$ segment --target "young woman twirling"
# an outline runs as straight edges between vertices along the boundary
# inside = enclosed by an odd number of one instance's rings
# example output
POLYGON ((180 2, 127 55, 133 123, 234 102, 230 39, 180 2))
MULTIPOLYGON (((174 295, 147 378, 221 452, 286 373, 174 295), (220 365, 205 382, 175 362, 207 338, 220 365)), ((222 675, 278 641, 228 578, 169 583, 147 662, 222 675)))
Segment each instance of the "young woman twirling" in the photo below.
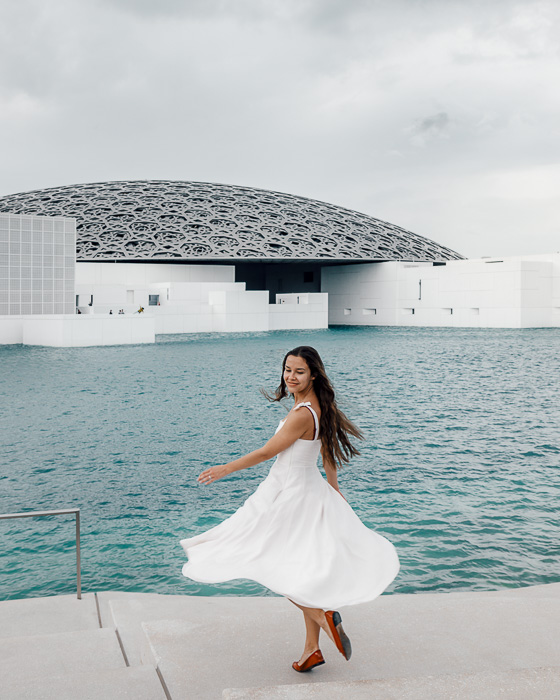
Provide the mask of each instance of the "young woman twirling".
POLYGON ((374 600, 392 581, 399 571, 399 560, 394 547, 388 540, 363 524, 340 492, 336 470, 358 453, 349 438, 361 438, 361 432, 338 408, 333 389, 317 350, 308 346, 300 346, 288 352, 284 358, 280 384, 271 400, 278 402, 290 394, 294 399, 294 405, 273 436, 264 446, 234 461, 206 469, 197 478, 201 484, 208 485, 232 473, 277 457, 268 474, 255 491, 233 515, 208 531, 180 542, 189 558, 182 571, 185 576, 200 582, 215 583, 238 578, 252 579, 287 598, 303 612, 306 632, 305 644, 300 659, 291 665, 297 672, 305 672, 325 663, 319 644, 320 632, 324 631, 347 661, 351 655, 351 644, 343 629, 338 608, 374 600), (317 467, 319 452, 322 458, 326 481, 317 467))

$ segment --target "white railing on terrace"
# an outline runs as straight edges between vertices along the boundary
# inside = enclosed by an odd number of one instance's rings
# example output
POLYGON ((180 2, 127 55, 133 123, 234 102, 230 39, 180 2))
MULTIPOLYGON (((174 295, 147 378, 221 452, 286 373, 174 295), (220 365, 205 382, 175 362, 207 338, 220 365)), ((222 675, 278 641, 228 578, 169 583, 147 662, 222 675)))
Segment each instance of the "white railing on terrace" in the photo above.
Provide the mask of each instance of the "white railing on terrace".
POLYGON ((45 511, 33 511, 21 513, 5 514, 0 514, 0 520, 23 518, 30 517, 41 517, 55 515, 75 514, 76 530, 76 556, 77 578, 77 598, 81 600, 81 568, 80 545, 80 508, 71 508, 73 509, 68 509, 45 511))

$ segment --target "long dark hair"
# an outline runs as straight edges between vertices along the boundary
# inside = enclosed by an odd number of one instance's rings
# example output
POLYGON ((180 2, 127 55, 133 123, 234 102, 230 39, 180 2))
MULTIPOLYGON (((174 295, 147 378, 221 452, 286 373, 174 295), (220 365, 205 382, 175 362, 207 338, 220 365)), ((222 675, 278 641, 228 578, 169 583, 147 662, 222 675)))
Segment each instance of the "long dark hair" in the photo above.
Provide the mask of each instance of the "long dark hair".
POLYGON ((313 377, 313 388, 321 408, 320 429, 320 434, 322 445, 323 460, 331 462, 339 469, 353 457, 360 454, 350 441, 349 435, 363 440, 362 433, 345 415, 338 407, 335 397, 335 393, 318 352, 311 346, 298 346, 287 353, 284 358, 280 383, 273 396, 263 392, 270 401, 280 401, 288 395, 288 391, 284 378, 284 373, 286 362, 289 356, 299 357, 305 360, 313 377))

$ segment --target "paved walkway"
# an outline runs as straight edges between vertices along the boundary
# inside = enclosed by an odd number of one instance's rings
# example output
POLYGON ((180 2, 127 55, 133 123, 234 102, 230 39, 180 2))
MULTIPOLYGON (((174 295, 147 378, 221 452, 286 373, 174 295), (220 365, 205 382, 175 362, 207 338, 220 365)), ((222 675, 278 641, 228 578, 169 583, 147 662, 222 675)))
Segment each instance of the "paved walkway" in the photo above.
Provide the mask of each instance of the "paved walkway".
POLYGON ((0 602, 0 695, 3 700, 98 700, 192 700, 291 700, 348 698, 352 700, 479 700, 558 700, 560 696, 560 583, 490 592, 382 596, 372 603, 341 610, 345 628, 352 640, 354 655, 347 663, 326 637, 321 644, 327 664, 305 675, 292 671, 290 663, 300 655, 304 635, 301 613, 284 598, 201 597, 112 592, 86 593, 80 602, 72 595, 0 602))

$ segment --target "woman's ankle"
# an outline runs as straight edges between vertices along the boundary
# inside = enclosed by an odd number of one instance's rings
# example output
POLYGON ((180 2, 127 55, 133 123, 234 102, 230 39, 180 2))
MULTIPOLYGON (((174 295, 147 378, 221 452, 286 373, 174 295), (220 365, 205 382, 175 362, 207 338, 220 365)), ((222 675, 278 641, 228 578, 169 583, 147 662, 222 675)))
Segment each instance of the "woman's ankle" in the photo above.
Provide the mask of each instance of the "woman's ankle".
POLYGON ((304 648, 303 653, 304 656, 309 656, 319 650, 319 648, 318 644, 314 645, 311 645, 307 646, 307 644, 304 648))

